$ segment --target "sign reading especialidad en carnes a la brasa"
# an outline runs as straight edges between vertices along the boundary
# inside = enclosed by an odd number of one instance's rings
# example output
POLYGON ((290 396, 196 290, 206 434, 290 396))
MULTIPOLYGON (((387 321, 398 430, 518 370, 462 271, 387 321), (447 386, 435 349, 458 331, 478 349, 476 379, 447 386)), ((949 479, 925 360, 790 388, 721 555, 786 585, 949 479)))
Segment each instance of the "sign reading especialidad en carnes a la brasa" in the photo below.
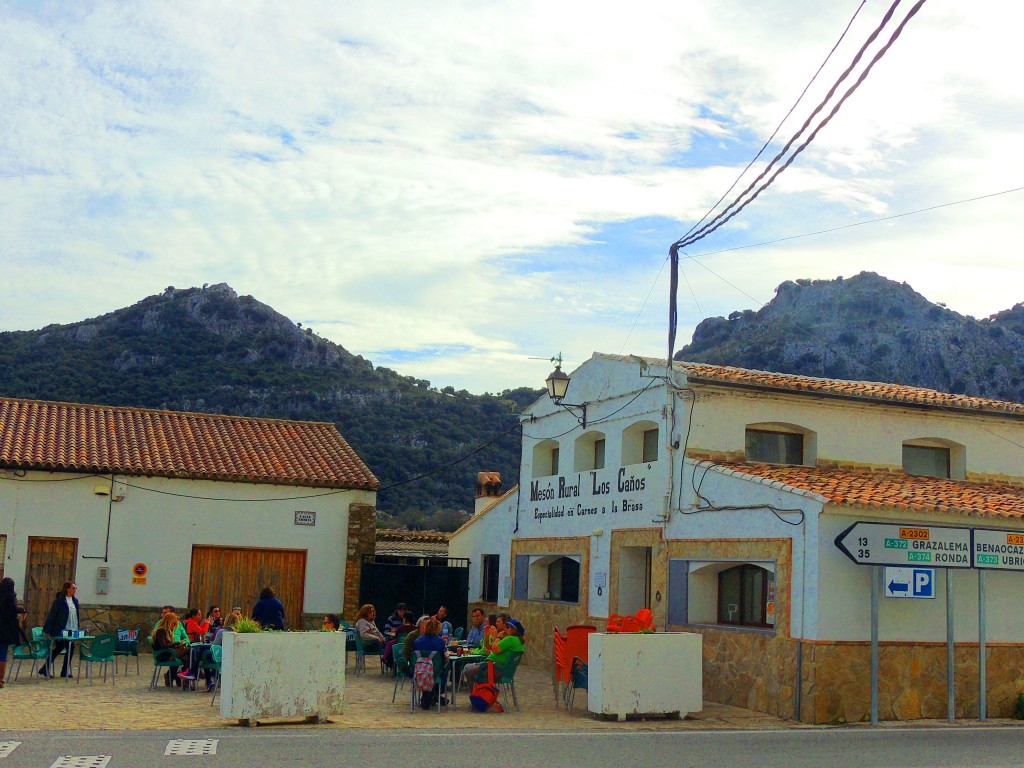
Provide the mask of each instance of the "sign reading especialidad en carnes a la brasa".
POLYGON ((864 565, 922 566, 946 568, 973 568, 1024 571, 1024 531, 1019 531, 908 524, 895 524, 857 521, 837 536, 834 543, 853 562, 864 565))

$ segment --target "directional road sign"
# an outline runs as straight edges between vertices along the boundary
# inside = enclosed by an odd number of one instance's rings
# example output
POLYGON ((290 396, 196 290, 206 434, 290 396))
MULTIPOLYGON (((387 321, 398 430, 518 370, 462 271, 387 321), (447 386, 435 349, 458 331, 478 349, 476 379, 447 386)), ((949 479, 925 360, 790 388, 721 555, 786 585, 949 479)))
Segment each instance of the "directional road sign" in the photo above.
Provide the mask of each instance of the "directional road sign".
POLYGON ((971 529, 933 526, 856 522, 836 537, 835 545, 857 564, 957 568, 971 568, 971 529))
POLYGON ((1002 530, 974 529, 972 561, 975 568, 1024 571, 1024 533, 1002 530))
POLYGON ((903 598, 934 599, 935 569, 931 568, 906 568, 886 567, 884 576, 885 596, 892 598, 903 598))

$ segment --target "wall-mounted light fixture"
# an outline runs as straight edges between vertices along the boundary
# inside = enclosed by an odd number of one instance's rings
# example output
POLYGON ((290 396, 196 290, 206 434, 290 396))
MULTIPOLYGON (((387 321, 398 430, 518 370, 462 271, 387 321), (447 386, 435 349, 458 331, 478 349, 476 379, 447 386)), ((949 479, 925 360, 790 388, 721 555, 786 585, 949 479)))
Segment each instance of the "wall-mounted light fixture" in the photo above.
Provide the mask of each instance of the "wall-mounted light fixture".
POLYGON ((576 417, 581 426, 585 429, 587 425, 587 407, 588 403, 574 404, 562 402, 570 383, 570 377, 561 370, 562 355, 560 351, 556 357, 551 358, 551 362, 556 363, 555 370, 545 379, 549 397, 553 402, 571 413, 573 409, 579 409, 582 413, 576 417))

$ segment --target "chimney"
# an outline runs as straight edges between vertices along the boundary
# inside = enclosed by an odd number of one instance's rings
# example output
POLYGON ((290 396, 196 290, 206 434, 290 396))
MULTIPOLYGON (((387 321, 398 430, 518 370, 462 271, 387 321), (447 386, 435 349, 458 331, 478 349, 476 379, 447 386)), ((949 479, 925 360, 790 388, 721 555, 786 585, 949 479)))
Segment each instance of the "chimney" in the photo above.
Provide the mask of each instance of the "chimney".
POLYGON ((485 508, 494 502, 494 500, 502 495, 502 481, 498 472, 480 471, 478 474, 476 485, 476 493, 474 514, 478 514, 485 508))

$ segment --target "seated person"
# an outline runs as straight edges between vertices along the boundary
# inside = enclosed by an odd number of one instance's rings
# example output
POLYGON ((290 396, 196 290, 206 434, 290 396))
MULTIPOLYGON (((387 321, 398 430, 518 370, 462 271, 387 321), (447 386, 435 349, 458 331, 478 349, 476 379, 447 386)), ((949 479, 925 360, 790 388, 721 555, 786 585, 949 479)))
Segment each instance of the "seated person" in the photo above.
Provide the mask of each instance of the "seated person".
POLYGON ((404 618, 407 608, 406 603, 398 603, 393 613, 388 618, 385 623, 384 632, 385 635, 393 636, 399 626, 407 623, 404 618))
POLYGON ((440 635, 451 637, 453 633, 453 627, 450 621, 447 620, 448 612, 446 606, 441 605, 434 617, 441 625, 440 635))
MULTIPOLYGON (((177 642, 181 642, 186 646, 190 645, 187 633, 183 624, 178 620, 175 631, 174 640, 177 642)), ((163 619, 170 613, 175 614, 175 618, 178 619, 174 607, 169 605, 164 605, 161 610, 161 619, 154 624, 153 633, 159 628, 163 619)))
POLYGON ((407 635, 403 645, 402 653, 406 660, 411 663, 415 656, 413 645, 416 639, 421 635, 426 622, 432 618, 427 615, 423 615, 417 621, 416 628, 410 631, 407 635))
MULTIPOLYGON (((176 614, 172 611, 165 614, 158 624, 152 635, 152 642, 154 653, 164 650, 168 650, 183 663, 186 673, 190 653, 187 643, 176 639, 176 631, 180 626, 180 622, 176 614)), ((165 685, 170 686, 173 682, 177 685, 177 680, 172 680, 168 671, 165 675, 165 685)))
POLYGON ((403 623, 395 628, 395 636, 387 641, 384 649, 383 660, 385 665, 390 669, 394 667, 394 648, 397 643, 399 638, 417 629, 415 622, 415 617, 412 612, 404 611, 403 623))
POLYGON ((186 614, 184 626, 188 639, 190 643, 200 643, 210 630, 210 622, 202 620, 201 611, 197 608, 191 608, 186 614))
POLYGON ((474 608, 471 613, 471 626, 466 637, 466 642, 469 648, 474 648, 479 646, 484 637, 484 628, 486 624, 485 616, 481 608, 474 608))
POLYGON ((340 621, 337 615, 333 614, 326 614, 323 620, 322 630, 330 632, 338 631, 340 627, 340 621))
POLYGON ((521 623, 511 619, 507 613, 498 614, 496 626, 497 636, 485 639, 487 654, 483 662, 474 664, 467 664, 463 671, 462 680, 467 684, 472 685, 478 673, 489 660, 499 667, 505 664, 514 653, 523 652, 523 646, 521 636, 525 636, 525 631, 521 623))
MULTIPOLYGON (((428 658, 433 651, 435 660, 440 656, 447 659, 445 643, 440 635, 441 629, 441 623, 435 618, 430 618, 423 625, 422 632, 413 643, 413 652, 418 654, 416 658, 428 658)), ((443 674, 440 684, 435 686, 432 691, 422 691, 420 699, 420 706, 424 709, 430 709, 437 701, 437 697, 441 696, 440 702, 443 707, 448 705, 447 699, 443 696, 445 687, 446 678, 443 674)))
POLYGON ((374 622, 376 611, 374 606, 370 604, 362 606, 356 616, 355 626, 356 630, 364 644, 370 644, 376 650, 375 644, 379 644, 381 649, 387 640, 380 631, 374 622))

